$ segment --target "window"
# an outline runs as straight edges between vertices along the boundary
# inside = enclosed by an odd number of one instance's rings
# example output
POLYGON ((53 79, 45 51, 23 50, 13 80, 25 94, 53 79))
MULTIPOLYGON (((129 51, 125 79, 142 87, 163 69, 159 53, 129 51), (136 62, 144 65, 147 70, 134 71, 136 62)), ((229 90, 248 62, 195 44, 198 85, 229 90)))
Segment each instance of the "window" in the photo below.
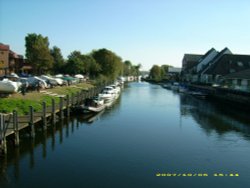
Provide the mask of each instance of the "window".
POLYGON ((237 85, 241 86, 239 85, 241 85, 241 81, 243 81, 241 79, 237 79, 237 85))
POLYGON ((237 65, 240 67, 244 66, 243 65, 243 63, 239 61, 238 60, 237 65))
POLYGON ((236 71, 234 69, 230 69, 229 71, 230 73, 234 73, 236 71))

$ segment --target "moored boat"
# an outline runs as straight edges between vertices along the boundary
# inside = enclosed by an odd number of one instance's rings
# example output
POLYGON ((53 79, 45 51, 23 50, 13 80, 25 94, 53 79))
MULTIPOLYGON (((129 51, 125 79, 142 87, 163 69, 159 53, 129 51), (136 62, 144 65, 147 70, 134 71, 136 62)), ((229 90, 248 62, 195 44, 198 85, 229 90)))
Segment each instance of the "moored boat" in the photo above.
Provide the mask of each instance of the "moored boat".
POLYGON ((104 100, 99 98, 100 97, 94 97, 90 99, 86 99, 85 104, 81 105, 76 108, 76 110, 81 112, 84 113, 96 113, 100 112, 105 109, 104 100))
POLYGON ((197 91, 192 91, 188 93, 195 97, 199 98, 204 99, 207 97, 207 94, 203 92, 197 91))

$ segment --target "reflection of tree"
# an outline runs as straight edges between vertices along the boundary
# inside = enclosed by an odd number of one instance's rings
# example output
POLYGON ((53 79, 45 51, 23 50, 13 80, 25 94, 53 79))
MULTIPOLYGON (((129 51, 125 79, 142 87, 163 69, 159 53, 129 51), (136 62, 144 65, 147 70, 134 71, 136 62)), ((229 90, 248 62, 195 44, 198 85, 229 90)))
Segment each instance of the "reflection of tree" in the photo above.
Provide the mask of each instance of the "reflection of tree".
POLYGON ((239 109, 230 108, 227 106, 216 103, 211 101, 198 99, 188 95, 180 95, 180 111, 182 116, 192 116, 197 123, 203 128, 208 134, 215 130, 219 134, 223 134, 227 132, 235 131, 239 132, 248 139, 250 138, 245 135, 250 133, 250 119, 245 111, 239 111, 239 109))

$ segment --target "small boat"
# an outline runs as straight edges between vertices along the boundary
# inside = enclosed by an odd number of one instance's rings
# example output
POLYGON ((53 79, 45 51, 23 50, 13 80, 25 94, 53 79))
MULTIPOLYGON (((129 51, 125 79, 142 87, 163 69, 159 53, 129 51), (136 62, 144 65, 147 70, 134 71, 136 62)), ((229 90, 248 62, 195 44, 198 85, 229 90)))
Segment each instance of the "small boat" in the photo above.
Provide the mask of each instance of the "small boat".
POLYGON ((162 85, 162 87, 167 89, 171 89, 171 85, 172 86, 170 83, 166 83, 162 85))
POLYGON ((78 111, 80 111, 84 113, 96 113, 100 112, 105 109, 104 100, 98 97, 94 97, 90 99, 86 99, 85 104, 83 105, 78 106, 76 109, 78 111))
POLYGON ((188 93, 188 88, 184 86, 180 86, 179 88, 179 92, 182 93, 188 93))
POLYGON ((174 82, 171 87, 171 88, 173 91, 177 91, 178 93, 179 89, 179 83, 178 82, 174 82))
POLYGON ((0 81, 0 93, 13 93, 17 92, 21 84, 20 82, 15 82, 8 79, 2 79, 4 80, 0 81))
POLYGON ((102 99, 103 99, 105 104, 111 103, 115 100, 116 96, 114 93, 110 93, 105 90, 97 96, 102 99))
POLYGON ((207 94, 199 91, 193 91, 188 93, 195 97, 199 98, 204 99, 207 97, 207 94))

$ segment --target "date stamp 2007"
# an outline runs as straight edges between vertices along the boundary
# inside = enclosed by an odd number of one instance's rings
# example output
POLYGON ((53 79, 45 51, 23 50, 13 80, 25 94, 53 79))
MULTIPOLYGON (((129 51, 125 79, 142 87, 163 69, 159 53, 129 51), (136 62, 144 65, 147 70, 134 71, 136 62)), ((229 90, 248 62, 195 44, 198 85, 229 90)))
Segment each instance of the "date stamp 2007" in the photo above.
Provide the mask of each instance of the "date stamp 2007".
POLYGON ((211 176, 216 177, 239 177, 239 173, 215 173, 211 174, 205 173, 156 173, 155 176, 158 177, 207 177, 211 176))

